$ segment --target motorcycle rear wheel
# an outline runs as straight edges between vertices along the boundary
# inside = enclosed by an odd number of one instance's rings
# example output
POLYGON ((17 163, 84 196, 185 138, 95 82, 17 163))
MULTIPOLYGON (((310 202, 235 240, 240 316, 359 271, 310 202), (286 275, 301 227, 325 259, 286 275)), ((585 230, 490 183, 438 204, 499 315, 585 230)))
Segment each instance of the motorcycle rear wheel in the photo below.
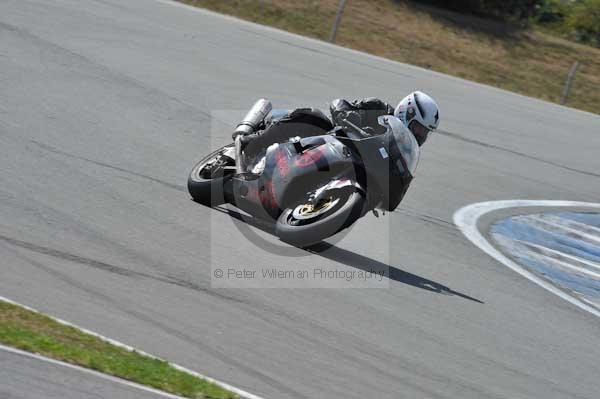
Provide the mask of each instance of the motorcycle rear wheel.
POLYGON ((361 193, 352 189, 336 189, 324 194, 318 204, 312 204, 305 199, 297 202, 283 211, 276 223, 276 234, 283 241, 299 247, 308 247, 336 234, 353 224, 361 216, 365 200, 361 193))
POLYGON ((225 203, 223 188, 225 181, 234 174, 234 170, 227 170, 223 167, 235 167, 235 160, 223 155, 223 152, 235 146, 233 143, 220 148, 200 160, 192 169, 189 174, 187 187, 190 194, 194 201, 201 203, 208 206, 216 206, 225 203), (224 164, 211 170, 207 170, 211 163, 220 161, 224 164))

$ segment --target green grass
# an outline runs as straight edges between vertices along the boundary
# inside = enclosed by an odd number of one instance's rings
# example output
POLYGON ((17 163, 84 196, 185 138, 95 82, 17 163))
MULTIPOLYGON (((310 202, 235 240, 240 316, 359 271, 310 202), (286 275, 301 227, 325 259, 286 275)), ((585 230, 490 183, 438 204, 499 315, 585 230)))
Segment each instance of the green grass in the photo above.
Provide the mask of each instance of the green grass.
MULTIPOLYGON (((574 61, 581 62, 567 105, 600 114, 600 49, 572 42, 537 29, 523 30, 504 24, 422 5, 414 1, 388 0, 348 0, 337 39, 338 44, 391 59, 415 65, 553 102, 559 102, 567 74, 574 61)), ((183 2, 318 39, 328 40, 339 0, 179 0, 183 2)))
POLYGON ((165 361, 149 358, 138 353, 125 350, 75 328, 63 325, 43 315, 0 300, 0 343, 55 359, 82 366, 174 394, 190 398, 231 399, 239 396, 212 383, 173 368, 165 361))

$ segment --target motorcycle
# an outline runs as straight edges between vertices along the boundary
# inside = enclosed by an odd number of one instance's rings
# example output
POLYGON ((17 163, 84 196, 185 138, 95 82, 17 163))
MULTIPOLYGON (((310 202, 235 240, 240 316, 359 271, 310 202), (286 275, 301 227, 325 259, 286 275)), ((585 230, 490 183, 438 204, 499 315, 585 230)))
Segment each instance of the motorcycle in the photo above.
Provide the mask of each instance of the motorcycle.
POLYGON ((281 240, 299 247, 308 247, 344 230, 371 210, 378 217, 377 209, 392 212, 403 198, 416 170, 419 158, 419 146, 411 132, 393 115, 380 115, 376 132, 366 132, 351 118, 344 119, 342 126, 334 127, 331 122, 321 111, 313 109, 273 110, 267 100, 261 99, 251 109, 236 129, 236 142, 224 146, 206 156, 193 167, 188 177, 188 191, 194 200, 205 205, 214 206, 228 203, 263 221, 275 224, 275 233, 281 240), (258 130, 262 132, 244 148, 237 141, 258 130))

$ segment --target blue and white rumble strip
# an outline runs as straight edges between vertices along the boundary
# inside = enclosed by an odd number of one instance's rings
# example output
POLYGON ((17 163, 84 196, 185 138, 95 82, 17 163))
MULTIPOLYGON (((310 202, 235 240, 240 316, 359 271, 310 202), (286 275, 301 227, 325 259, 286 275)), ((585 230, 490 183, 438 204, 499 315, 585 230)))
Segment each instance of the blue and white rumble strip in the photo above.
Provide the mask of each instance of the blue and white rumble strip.
POLYGON ((537 201, 515 200, 513 201, 498 201, 473 204, 458 210, 454 216, 455 223, 470 240, 487 253, 502 263, 543 287, 583 309, 600 317, 600 204, 560 201, 537 201), (497 220, 489 228, 490 241, 477 229, 477 220, 485 214, 502 209, 525 207, 548 207, 548 211, 536 209, 536 213, 526 213, 497 220))
POLYGON ((549 213, 515 216, 493 223, 490 234, 503 251, 519 261, 521 265, 546 278, 558 287, 568 291, 600 310, 600 214, 572 212, 549 213))

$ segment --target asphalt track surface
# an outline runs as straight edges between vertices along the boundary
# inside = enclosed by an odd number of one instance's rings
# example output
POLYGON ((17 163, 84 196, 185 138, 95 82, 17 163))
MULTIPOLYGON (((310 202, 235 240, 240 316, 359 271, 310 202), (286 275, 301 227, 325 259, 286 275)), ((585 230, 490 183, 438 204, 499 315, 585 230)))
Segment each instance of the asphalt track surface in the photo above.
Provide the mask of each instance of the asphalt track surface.
POLYGON ((123 399, 151 399, 180 398, 175 396, 159 394, 143 390, 122 380, 106 379, 102 374, 96 374, 55 363, 50 363, 46 361, 26 356, 19 353, 8 352, 0 348, 0 380, 2 384, 0 388, 0 399, 96 399, 100 398, 123 399))
POLYGON ((267 398, 593 398, 600 396, 600 320, 553 295, 483 254, 452 225, 455 210, 472 202, 513 198, 594 201, 600 198, 599 117, 408 66, 376 58, 242 22, 157 1, 1 1, 0 6, 0 208, 0 294, 267 398), (378 219, 369 214, 336 247, 317 255, 288 249, 305 257, 278 256, 249 242, 226 214, 192 203, 184 187, 191 164, 210 149, 226 142, 231 125, 210 120, 213 110, 245 109, 259 96, 269 97, 277 107, 322 106, 335 97, 377 96, 392 101, 416 88, 433 93, 441 105, 442 131, 426 144, 414 184, 398 211, 378 219), (389 289, 211 289, 210 265, 234 265, 250 259, 254 263, 365 268, 390 264, 389 289))

